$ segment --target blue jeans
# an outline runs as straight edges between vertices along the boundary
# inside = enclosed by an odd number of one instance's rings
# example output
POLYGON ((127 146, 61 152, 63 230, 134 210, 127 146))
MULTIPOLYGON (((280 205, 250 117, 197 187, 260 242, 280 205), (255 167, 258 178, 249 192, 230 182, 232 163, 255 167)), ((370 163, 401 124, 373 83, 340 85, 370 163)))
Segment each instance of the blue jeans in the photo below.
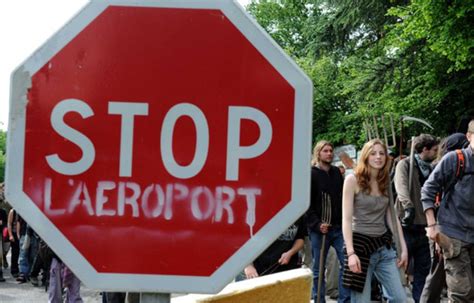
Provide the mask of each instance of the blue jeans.
POLYGON ((36 256, 38 252, 38 240, 36 237, 32 236, 30 238, 30 243, 28 248, 23 250, 23 246, 26 239, 26 235, 22 235, 19 242, 20 243, 19 264, 19 268, 20 272, 24 277, 28 278, 29 276, 31 267, 36 256))
POLYGON ((396 264, 396 253, 393 249, 389 249, 383 246, 371 255, 363 292, 357 292, 353 290, 351 292, 351 302, 356 303, 363 303, 370 302, 371 290, 371 282, 372 276, 374 273, 380 283, 381 283, 384 295, 390 303, 403 303, 407 302, 406 292, 401 282, 399 274, 399 270, 396 264))
POLYGON ((414 264, 413 269, 413 282, 412 295, 415 302, 418 303, 423 290, 427 275, 429 274, 431 263, 431 258, 429 244, 424 228, 418 230, 404 229, 404 235, 409 255, 409 260, 413 260, 414 264))
MULTIPOLYGON (((339 288, 339 295, 338 302, 349 302, 350 298, 350 291, 342 286, 342 277, 344 262, 344 254, 343 250, 344 242, 341 228, 331 228, 326 235, 325 251, 323 253, 325 262, 328 252, 330 246, 334 247, 340 264, 338 290, 339 288)), ((316 302, 319 276, 321 275, 322 280, 322 284, 320 292, 320 302, 325 303, 325 265, 320 271, 319 264, 323 234, 310 231, 309 234, 312 248, 313 264, 313 286, 312 297, 316 302)))

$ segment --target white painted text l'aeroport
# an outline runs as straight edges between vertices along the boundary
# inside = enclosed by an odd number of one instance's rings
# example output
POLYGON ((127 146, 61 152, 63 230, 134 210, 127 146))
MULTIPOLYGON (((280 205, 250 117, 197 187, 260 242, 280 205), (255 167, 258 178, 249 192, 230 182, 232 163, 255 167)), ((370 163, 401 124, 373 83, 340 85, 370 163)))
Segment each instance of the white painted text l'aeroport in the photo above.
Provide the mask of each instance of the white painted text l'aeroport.
MULTIPOLYGON (((137 183, 130 181, 117 182, 104 180, 91 185, 81 181, 69 180, 69 185, 74 188, 74 194, 65 207, 58 208, 52 200, 52 178, 46 178, 44 186, 44 212, 50 216, 60 216, 74 213, 78 207, 85 209, 90 216, 124 216, 126 207, 133 217, 158 218, 169 220, 173 219, 173 203, 180 201, 187 202, 194 218, 199 221, 210 220, 221 222, 225 214, 228 224, 233 224, 235 220, 232 204, 238 195, 245 197, 247 210, 245 220, 250 229, 250 234, 253 235, 253 228, 256 219, 255 208, 257 197, 262 194, 259 188, 219 186, 212 188, 205 186, 189 187, 181 183, 158 184, 152 183, 143 188, 137 183), (108 195, 113 192, 117 199, 116 204, 109 200, 108 195), (91 200, 90 189, 95 190, 95 200, 91 200), (131 195, 126 196, 126 192, 131 192, 131 195)), ((199 107, 190 103, 179 103, 170 108, 163 119, 160 137, 160 146, 161 158, 167 173, 179 179, 187 179, 197 176, 206 163, 209 149, 209 129, 206 117, 199 107), (173 154, 172 144, 175 125, 178 119, 184 115, 192 119, 196 132, 196 149, 192 161, 187 165, 178 164, 173 154)), ((239 181, 239 160, 260 157, 268 148, 272 139, 272 125, 266 114, 256 108, 243 106, 228 106, 228 122, 225 181, 239 181), (240 146, 241 119, 253 120, 259 128, 260 136, 254 144, 246 146, 240 146)), ((57 152, 46 156, 47 163, 55 172, 69 176, 75 176, 84 173, 94 164, 96 153, 94 143, 84 134, 66 124, 64 118, 67 113, 74 112, 86 119, 94 115, 94 111, 86 102, 76 99, 64 99, 53 108, 50 119, 52 127, 58 134, 78 146, 82 152, 81 158, 73 162, 64 161, 57 152)), ((121 115, 119 177, 132 177, 133 165, 133 153, 134 121, 136 116, 148 116, 148 103, 109 101, 108 106, 108 115, 121 115)))
POLYGON ((233 224, 235 220, 233 205, 237 195, 245 197, 246 205, 246 223, 249 227, 252 236, 255 222, 255 209, 257 196, 262 194, 259 188, 248 188, 242 187, 235 189, 228 186, 218 186, 213 189, 205 186, 189 187, 180 183, 162 184, 150 184, 144 188, 134 182, 123 182, 101 181, 91 186, 81 181, 69 180, 69 184, 74 192, 69 202, 64 207, 59 207, 52 202, 52 179, 46 177, 44 187, 44 211, 49 216, 60 216, 74 214, 78 209, 86 211, 89 216, 116 216, 123 217, 126 212, 135 218, 146 217, 144 218, 173 220, 173 209, 175 203, 184 203, 191 211, 193 218, 199 221, 210 220, 214 222, 220 222, 224 220, 229 224, 233 224), (110 194, 117 197, 116 203, 109 201, 110 194), (91 199, 90 189, 95 189, 95 200, 91 199))

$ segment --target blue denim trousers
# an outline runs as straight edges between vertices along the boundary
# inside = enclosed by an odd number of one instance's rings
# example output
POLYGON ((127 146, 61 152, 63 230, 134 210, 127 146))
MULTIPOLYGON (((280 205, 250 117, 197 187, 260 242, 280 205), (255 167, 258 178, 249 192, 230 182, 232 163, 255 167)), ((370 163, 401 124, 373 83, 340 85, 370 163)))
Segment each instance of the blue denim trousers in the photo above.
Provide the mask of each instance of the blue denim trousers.
POLYGON ((33 236, 30 237, 30 242, 29 247, 25 249, 23 248, 26 237, 24 234, 20 239, 19 244, 20 242, 19 263, 19 269, 21 274, 27 278, 29 277, 31 267, 36 256, 38 252, 39 243, 37 238, 33 236))
MULTIPOLYGON (((342 277, 344 262, 344 251, 343 253, 344 242, 341 227, 335 227, 330 229, 326 236, 326 240, 324 255, 324 261, 326 260, 328 252, 330 246, 334 247, 340 264, 338 289, 339 291, 339 295, 338 302, 349 302, 350 298, 350 291, 342 286, 342 277)), ((325 303, 325 264, 323 269, 319 268, 323 234, 310 231, 309 234, 312 248, 313 264, 313 286, 312 297, 316 302, 319 276, 323 279, 320 294, 321 303, 325 303)))
POLYGON ((389 303, 403 303, 407 302, 406 292, 401 282, 398 268, 396 264, 396 253, 393 248, 388 249, 384 245, 371 255, 363 292, 357 292, 353 290, 351 292, 351 302, 356 303, 363 303, 370 302, 371 290, 371 283, 372 275, 374 274, 382 286, 383 293, 389 303))

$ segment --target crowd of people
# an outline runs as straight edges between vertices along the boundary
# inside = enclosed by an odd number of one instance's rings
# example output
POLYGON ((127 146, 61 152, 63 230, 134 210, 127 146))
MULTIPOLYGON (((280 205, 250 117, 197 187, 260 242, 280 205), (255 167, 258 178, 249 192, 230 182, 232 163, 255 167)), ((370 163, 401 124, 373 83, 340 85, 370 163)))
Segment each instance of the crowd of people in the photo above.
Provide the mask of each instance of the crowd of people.
MULTIPOLYGON (((311 268, 314 276, 312 298, 316 302, 325 302, 326 294, 340 302, 368 302, 378 297, 389 302, 407 302, 406 287, 410 287, 414 302, 440 302, 444 288, 450 302, 474 302, 474 155, 474 119, 468 125, 467 134, 453 134, 440 142, 435 136, 422 134, 414 138, 412 154, 394 161, 383 141, 374 138, 364 145, 352 174, 344 175, 345 168, 333 166, 334 146, 328 141, 318 141, 314 147, 312 161, 310 206, 306 214, 292 225, 251 264, 245 267, 236 280, 247 279, 304 266, 311 268)), ((62 302, 62 292, 66 289, 68 302, 80 302, 80 282, 68 268, 13 209, 7 211, 0 208, 0 222, 2 229, 2 251, 0 281, 5 281, 1 269, 10 267, 11 275, 20 283, 30 282, 36 286, 42 284, 47 288, 51 302, 62 302), (11 253, 10 265, 5 256, 10 249, 11 253), (41 273, 42 281, 37 280, 41 273)), ((124 302, 126 293, 104 293, 104 302, 124 302)))
MULTIPOLYGON (((82 302, 80 294, 80 281, 29 225, 13 208, 7 207, 3 208, 4 204, 0 210, 0 222, 2 233, 1 241, 2 253, 0 272, 0 282, 5 282, 3 275, 3 270, 10 268, 11 276, 20 284, 29 282, 34 286, 44 286, 46 291, 48 292, 49 302, 54 303, 58 303, 63 302, 63 297, 68 302, 74 302, 78 303, 82 302), (10 250, 10 265, 6 257, 10 250)), ((3 188, 1 188, 1 199, 5 202, 3 188)))
POLYGON ((299 249, 301 262, 292 262, 291 269, 306 265, 312 269, 314 277, 312 299, 316 302, 325 302, 326 294, 340 302, 368 302, 378 297, 388 302, 407 302, 406 286, 410 288, 414 302, 440 302, 443 295, 447 295, 450 302, 474 302, 474 156, 474 120, 471 120, 466 134, 457 133, 449 136, 442 141, 432 135, 422 134, 413 140, 413 154, 394 160, 383 141, 377 139, 371 140, 363 146, 353 174, 343 175, 343 170, 333 165, 334 147, 329 141, 317 141, 313 151, 311 182, 311 205, 305 216, 298 221, 305 225, 309 240, 306 246, 311 249, 303 249, 304 232, 300 232, 284 246, 271 246, 245 269, 247 279, 268 274, 269 263, 273 265, 271 272, 287 270, 289 265, 281 258, 289 252, 296 259, 295 249, 299 249), (338 286, 335 295, 326 288, 326 283, 334 284, 336 278, 338 286), (266 258, 266 265, 260 268, 254 265, 262 258, 266 258), (275 267, 275 262, 285 266, 275 267))

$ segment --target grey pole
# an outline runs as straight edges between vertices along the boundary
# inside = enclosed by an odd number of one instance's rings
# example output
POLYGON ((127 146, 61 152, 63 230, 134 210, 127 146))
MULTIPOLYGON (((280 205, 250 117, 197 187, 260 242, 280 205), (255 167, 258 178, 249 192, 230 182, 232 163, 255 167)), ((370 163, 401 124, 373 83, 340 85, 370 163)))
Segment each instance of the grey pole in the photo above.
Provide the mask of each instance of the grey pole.
POLYGON ((170 297, 171 297, 169 293, 140 293, 140 303, 170 303, 170 297))

